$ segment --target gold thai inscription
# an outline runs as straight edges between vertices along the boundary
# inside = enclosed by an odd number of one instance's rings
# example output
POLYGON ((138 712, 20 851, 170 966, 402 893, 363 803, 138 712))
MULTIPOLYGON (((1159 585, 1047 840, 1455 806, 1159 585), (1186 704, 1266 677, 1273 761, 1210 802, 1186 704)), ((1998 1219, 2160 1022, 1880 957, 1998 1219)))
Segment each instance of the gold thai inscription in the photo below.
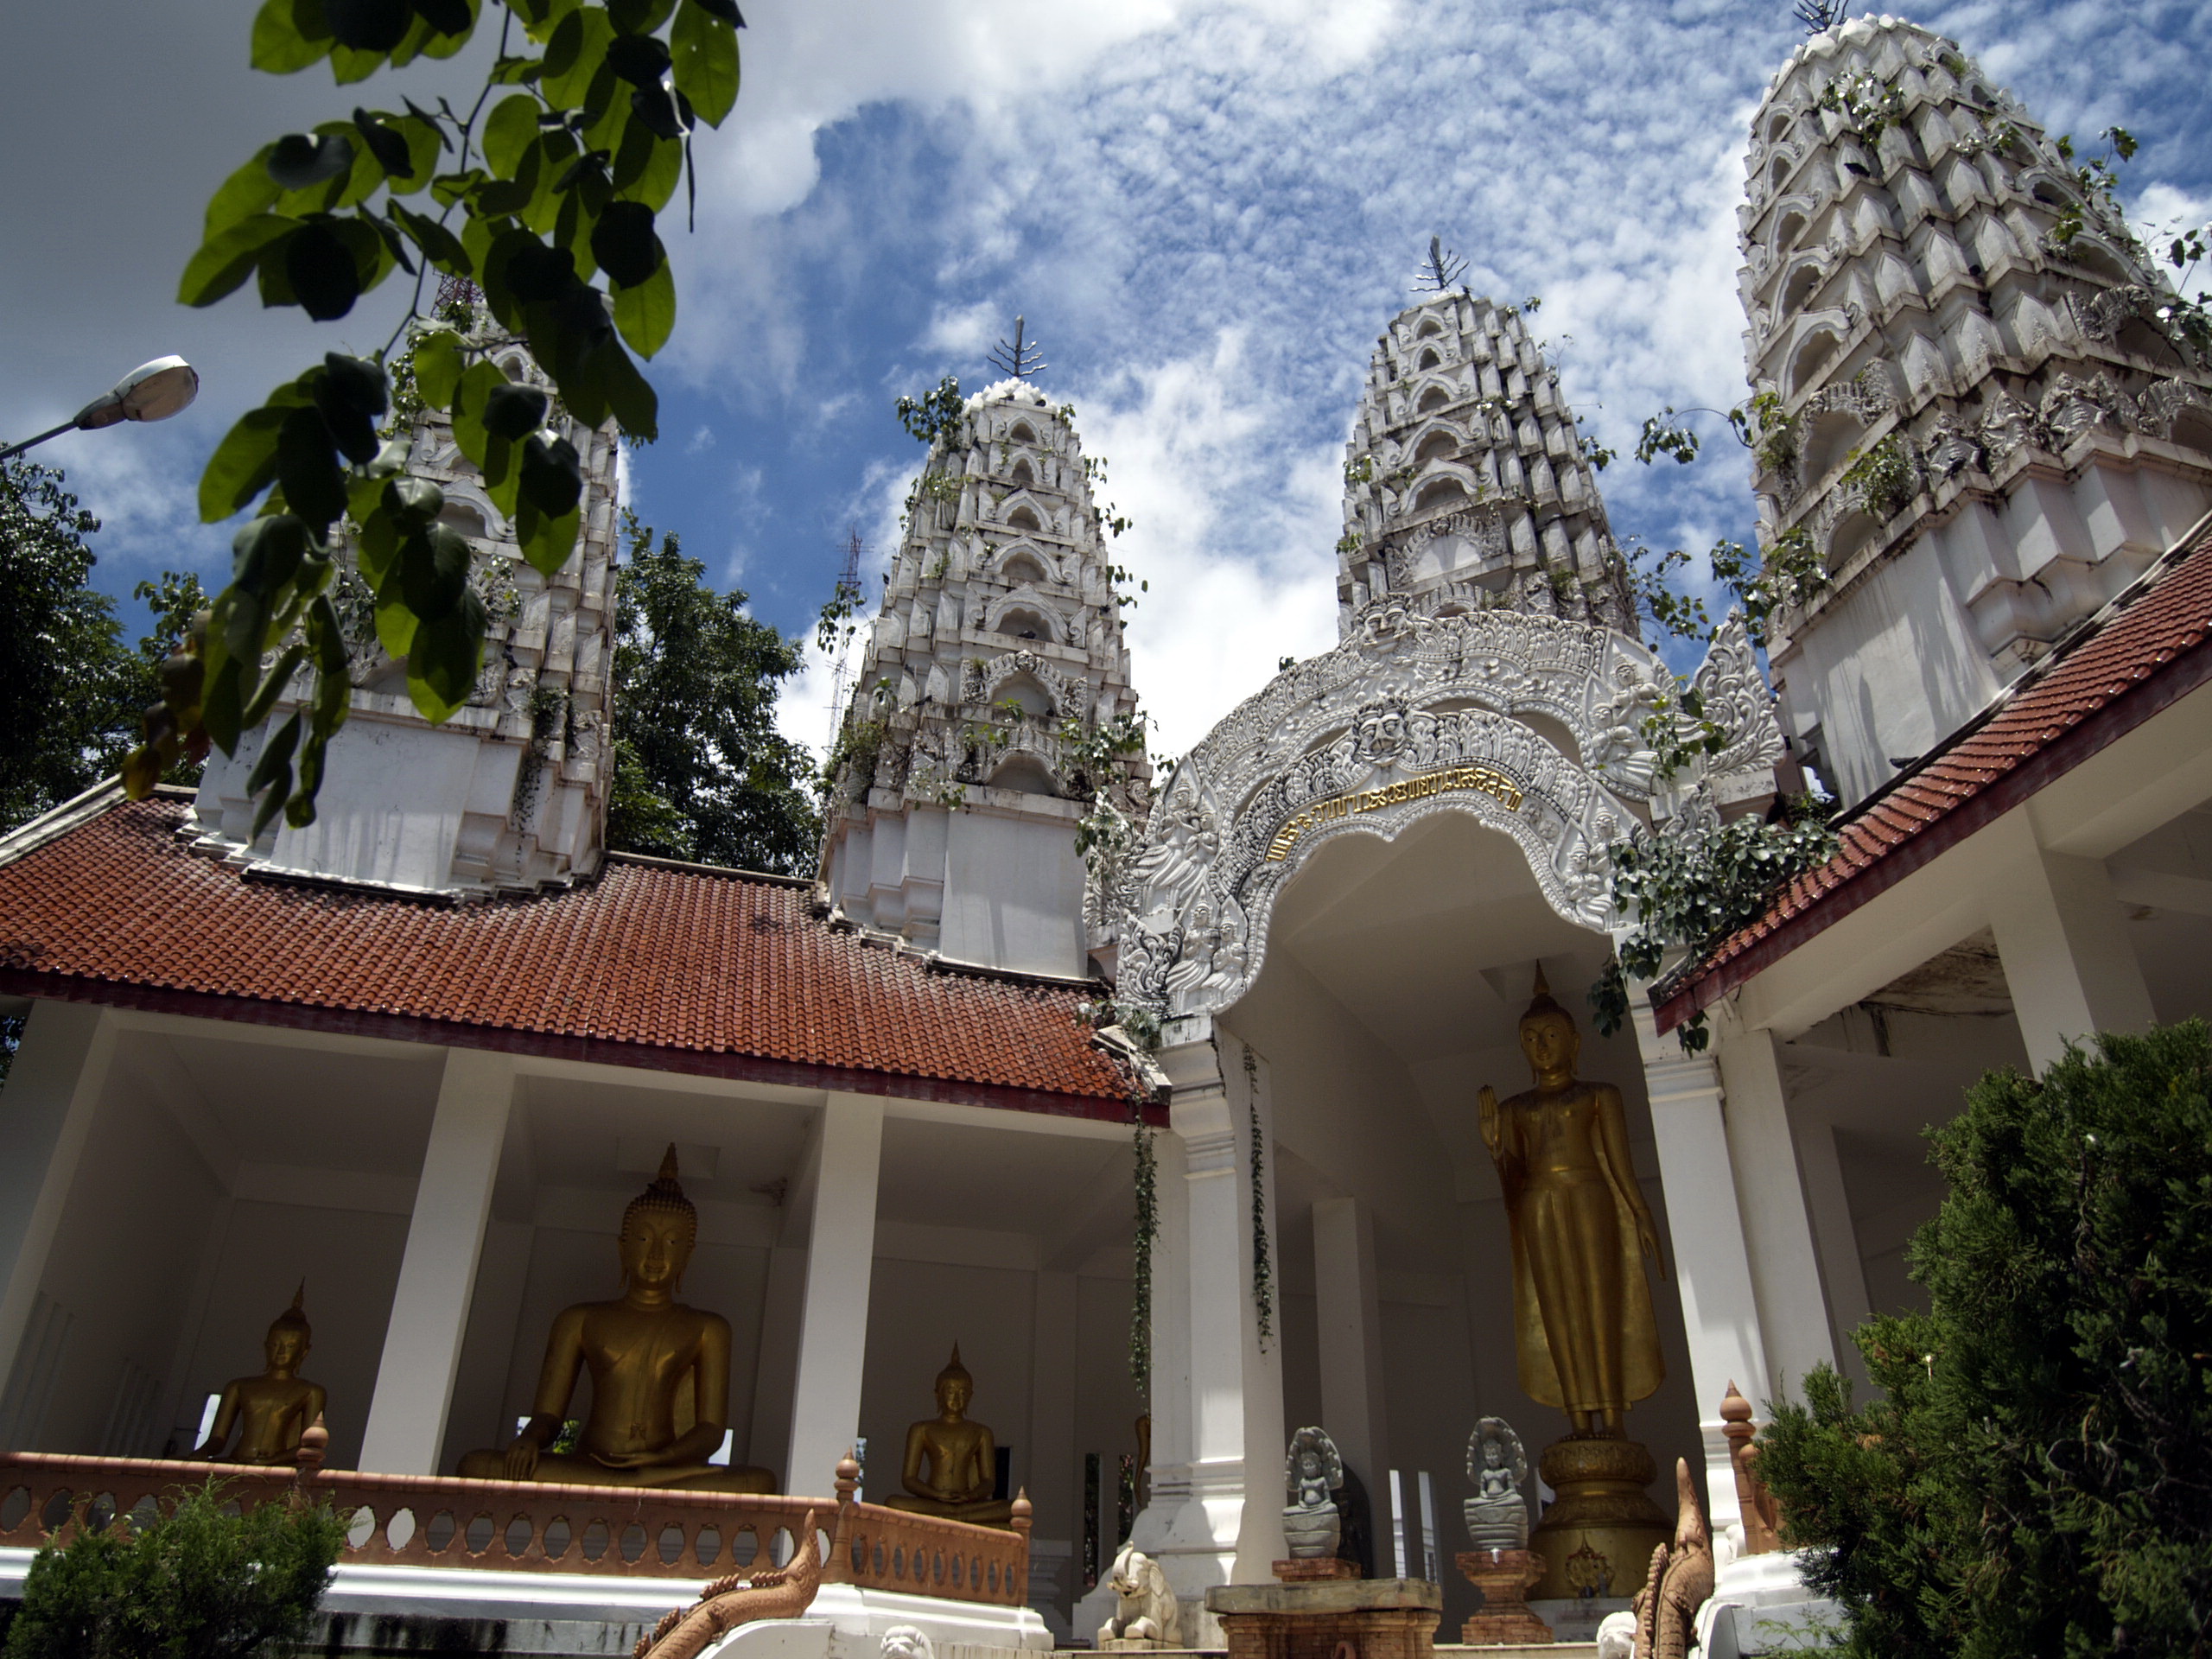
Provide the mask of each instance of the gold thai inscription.
POLYGON ((1350 792, 1317 802, 1287 820, 1276 832, 1268 847, 1265 861, 1281 861, 1306 831, 1330 822, 1450 791, 1473 790, 1490 794, 1511 811, 1520 809, 1524 791, 1503 772, 1484 764, 1434 769, 1380 789, 1350 792))

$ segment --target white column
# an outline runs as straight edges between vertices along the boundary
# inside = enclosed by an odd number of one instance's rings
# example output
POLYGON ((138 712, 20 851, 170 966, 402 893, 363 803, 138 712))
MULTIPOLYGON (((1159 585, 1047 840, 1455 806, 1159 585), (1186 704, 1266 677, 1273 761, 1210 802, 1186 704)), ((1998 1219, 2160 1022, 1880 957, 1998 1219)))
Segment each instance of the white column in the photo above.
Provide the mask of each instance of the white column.
MULTIPOLYGON (((807 1255, 785 1487, 791 1494, 830 1495, 836 1466, 857 1436, 866 1348, 884 1110, 880 1097, 833 1094, 825 1103, 814 1149, 807 1255)), ((879 1494, 892 1488, 883 1451, 875 1457, 869 1484, 879 1494)))
POLYGON ((2067 1041, 2085 1039, 2094 1031, 2141 1031, 2153 1021, 2152 1004, 2103 861, 2051 853, 2040 848, 2026 813, 2015 811, 1982 833, 1991 842, 1992 859, 1985 868, 1990 921, 2022 1037, 2034 1070, 2039 1074, 2063 1056, 2067 1041))
POLYGON ((1369 1494, 1381 1492, 1388 1459, 1389 1436, 1373 1217, 1370 1205, 1356 1198, 1319 1200, 1313 1207, 1313 1217, 1322 1422, 1369 1494))
MULTIPOLYGON (((1170 1193, 1172 1160, 1163 1153, 1160 1170, 1164 1248, 1155 1253, 1154 1465, 1152 1502, 1132 1534, 1138 1547, 1160 1561, 1179 1596, 1187 1602, 1217 1584, 1271 1581, 1270 1564, 1286 1551, 1281 1532, 1283 1431, 1279 1333, 1261 1351, 1254 1297, 1248 1100, 1240 1047, 1224 1037, 1221 1058, 1206 1034, 1164 1050, 1159 1058, 1173 1086, 1170 1116, 1182 1154, 1180 1193, 1170 1193)), ((1264 1087, 1259 1102, 1264 1137, 1268 1118, 1264 1087)))
POLYGON ((1718 1065, 1708 1055, 1682 1055, 1675 1033, 1660 1038, 1643 986, 1631 988, 1631 1008, 1643 1058, 1706 1461, 1709 1516, 1716 1531, 1738 1517, 1738 1509, 1719 1407, 1729 1382, 1769 1376, 1742 1217, 1729 1154, 1718 1065))
POLYGON ((1034 1279, 1030 1443, 1016 1479, 1028 1490, 1038 1526, 1031 1537, 1031 1606, 1037 1608, 1064 1646, 1071 1634, 1064 1608, 1080 1521, 1080 1498, 1076 1475, 1076 1398, 1078 1280, 1072 1272, 1039 1271, 1034 1279))
POLYGON ((1834 1125, 1824 1117, 1801 1125, 1797 1139, 1799 1164, 1820 1258, 1833 1338, 1837 1348, 1839 1368, 1862 1385, 1871 1382, 1862 1355, 1848 1338, 1872 1316, 1863 1262, 1839 1160, 1834 1125))
POLYGON ((401 1474, 435 1474, 444 1435, 512 1100, 515 1073, 512 1057, 480 1050, 448 1049, 367 1419, 360 1459, 363 1471, 401 1474))
MULTIPOLYGON (((804 1243, 804 1221, 787 1208, 782 1240, 771 1250, 759 1334, 755 1383, 745 1463, 774 1471, 786 1466, 793 1405, 795 1371, 805 1287, 806 1253, 804 1243)), ((863 1495, 877 1497, 896 1488, 879 1486, 884 1471, 880 1464, 864 1471, 863 1495)))
POLYGON ((112 1062, 118 1029, 113 1012, 98 1005, 40 1001, 33 1003, 0 1103, 0 1382, 11 1375, 86 1141, 112 1062))
POLYGON ((1725 1129, 1770 1370, 1758 1378, 1736 1378, 1747 1395, 1762 1386, 1768 1398, 1795 1392, 1815 1363, 1835 1361, 1835 1350, 1822 1285, 1818 1249, 1802 1182, 1775 1039, 1769 1031, 1737 1028, 1721 1032, 1717 1060, 1726 1090, 1725 1129))

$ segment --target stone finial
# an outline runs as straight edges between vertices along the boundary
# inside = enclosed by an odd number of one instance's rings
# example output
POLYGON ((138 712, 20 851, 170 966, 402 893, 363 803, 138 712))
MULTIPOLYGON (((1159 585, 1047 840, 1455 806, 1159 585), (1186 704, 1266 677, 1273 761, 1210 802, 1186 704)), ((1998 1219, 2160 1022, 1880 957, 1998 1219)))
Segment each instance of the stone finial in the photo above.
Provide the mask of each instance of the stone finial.
POLYGON ((308 1503, 307 1490, 315 1481, 326 1457, 329 1435, 323 1413, 318 1412, 313 1421, 303 1432, 294 1454, 295 1475, 288 1501, 292 1508, 305 1508, 308 1503))
POLYGON ((861 1470, 856 1456, 856 1446, 838 1461, 835 1473, 835 1486, 841 1508, 852 1503, 858 1488, 861 1470))
POLYGON ((1744 1533, 1743 1554, 1748 1555, 1770 1553, 1779 1548, 1780 1519, 1777 1503, 1756 1471, 1757 1450, 1751 1405, 1732 1380, 1720 1407, 1724 1433, 1730 1444, 1730 1455, 1744 1533))
POLYGON ((1033 1525, 1033 1508, 1024 1486, 1018 1489, 1016 1497, 1012 1504, 1010 1525, 1014 1530, 1026 1538, 1033 1525))

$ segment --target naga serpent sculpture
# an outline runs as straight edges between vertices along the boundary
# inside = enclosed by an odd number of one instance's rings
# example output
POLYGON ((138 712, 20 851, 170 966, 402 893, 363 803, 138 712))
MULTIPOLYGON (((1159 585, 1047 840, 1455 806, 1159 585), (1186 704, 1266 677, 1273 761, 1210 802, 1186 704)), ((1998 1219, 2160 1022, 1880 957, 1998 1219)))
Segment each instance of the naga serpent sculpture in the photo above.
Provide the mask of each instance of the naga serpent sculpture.
POLYGON ((1694 1637, 1695 1620, 1700 1605, 1713 1593, 1715 1567, 1709 1528, 1699 1505, 1687 1460, 1677 1459, 1678 1522, 1671 1545, 1663 1542, 1655 1548, 1646 1585, 1633 1600, 1637 1624, 1634 1659, 1685 1659, 1694 1637))
POLYGON ((815 1511, 810 1509, 804 1522, 804 1542, 785 1567, 728 1575, 708 1583, 692 1605, 671 1610, 634 1647, 632 1659, 694 1659, 709 1646, 741 1624, 764 1619, 796 1618, 805 1611, 814 1599, 823 1577, 823 1560, 815 1511))

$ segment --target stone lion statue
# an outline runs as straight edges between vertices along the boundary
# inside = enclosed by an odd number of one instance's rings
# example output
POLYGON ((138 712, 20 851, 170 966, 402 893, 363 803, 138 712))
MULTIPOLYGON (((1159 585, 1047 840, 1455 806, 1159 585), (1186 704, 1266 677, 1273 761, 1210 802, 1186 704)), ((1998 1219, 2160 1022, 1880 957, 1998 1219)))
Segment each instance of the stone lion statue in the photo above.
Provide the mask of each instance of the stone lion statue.
POLYGON ((880 1645, 880 1659, 935 1659, 934 1646, 929 1635, 918 1627, 908 1624, 896 1624, 884 1631, 880 1645))
POLYGON ((1125 1542, 1115 1558, 1109 1585, 1116 1598, 1116 1611, 1097 1631, 1097 1645, 1102 1649, 1113 1641, 1145 1640, 1172 1648, 1181 1643, 1179 1605, 1158 1562, 1125 1542))

